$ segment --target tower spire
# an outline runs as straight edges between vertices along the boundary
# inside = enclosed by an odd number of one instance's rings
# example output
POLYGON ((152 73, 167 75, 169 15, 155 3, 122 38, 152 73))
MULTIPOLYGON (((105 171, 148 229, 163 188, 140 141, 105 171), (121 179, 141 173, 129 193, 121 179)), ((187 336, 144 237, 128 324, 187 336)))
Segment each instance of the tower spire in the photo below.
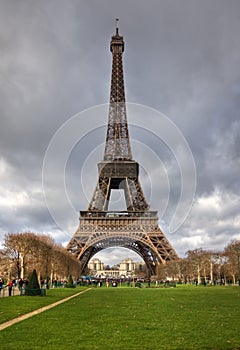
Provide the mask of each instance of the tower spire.
POLYGON ((112 53, 112 66, 111 83, 110 98, 108 120, 108 124, 104 156, 104 161, 121 160, 132 160, 132 154, 130 144, 125 100, 124 79, 123 69, 122 54, 124 51, 124 42, 123 37, 119 35, 118 24, 118 19, 116 19, 116 34, 112 38, 110 44, 110 50, 112 53))

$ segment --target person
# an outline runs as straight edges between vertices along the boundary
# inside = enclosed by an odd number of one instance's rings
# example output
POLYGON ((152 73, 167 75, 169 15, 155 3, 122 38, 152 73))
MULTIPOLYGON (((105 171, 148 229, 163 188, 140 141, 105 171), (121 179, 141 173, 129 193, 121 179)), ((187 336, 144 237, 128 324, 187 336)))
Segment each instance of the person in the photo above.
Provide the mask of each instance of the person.
POLYGON ((1 277, 0 279, 0 294, 1 292, 1 291, 4 287, 4 283, 1 277))
POLYGON ((22 295, 23 286, 24 282, 22 278, 20 278, 18 282, 19 287, 20 295, 22 295))
POLYGON ((13 284, 12 280, 10 280, 6 287, 8 287, 9 295, 10 297, 12 293, 13 284))

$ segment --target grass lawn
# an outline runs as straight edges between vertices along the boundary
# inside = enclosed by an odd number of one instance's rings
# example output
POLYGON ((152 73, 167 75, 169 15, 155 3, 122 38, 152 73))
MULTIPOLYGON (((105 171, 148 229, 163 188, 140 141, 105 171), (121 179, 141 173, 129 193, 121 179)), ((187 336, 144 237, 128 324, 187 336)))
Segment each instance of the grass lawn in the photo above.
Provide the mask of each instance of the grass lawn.
POLYGON ((37 309, 53 303, 67 297, 72 295, 84 289, 84 288, 73 289, 69 288, 57 288, 55 289, 47 290, 46 296, 36 296, 32 297, 28 296, 19 296, 0 298, 0 324, 17 317, 37 309))
MULTIPOLYGON (((166 349, 240 349, 240 287, 225 287, 177 286, 177 288, 111 288, 96 288, 50 310, 7 328, 0 333, 1 341, 1 349, 17 349, 21 348, 36 349, 84 349, 88 350, 99 349, 147 349, 151 350, 166 349)), ((0 304, 10 302, 19 303, 30 301, 37 297, 13 297, 0 300, 0 304)))

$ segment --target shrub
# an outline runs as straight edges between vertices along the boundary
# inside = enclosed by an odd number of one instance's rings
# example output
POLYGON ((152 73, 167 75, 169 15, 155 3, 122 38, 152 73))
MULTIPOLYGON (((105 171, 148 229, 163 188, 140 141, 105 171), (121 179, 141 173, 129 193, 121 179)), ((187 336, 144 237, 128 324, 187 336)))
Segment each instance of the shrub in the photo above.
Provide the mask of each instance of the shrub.
POLYGON ((25 291, 25 295, 31 295, 29 296, 37 295, 41 295, 41 290, 39 284, 36 270, 34 269, 31 275, 30 276, 28 285, 26 287, 25 291))
POLYGON ((74 288, 75 287, 74 284, 73 279, 71 273, 68 277, 68 281, 66 285, 64 286, 67 288, 74 288))

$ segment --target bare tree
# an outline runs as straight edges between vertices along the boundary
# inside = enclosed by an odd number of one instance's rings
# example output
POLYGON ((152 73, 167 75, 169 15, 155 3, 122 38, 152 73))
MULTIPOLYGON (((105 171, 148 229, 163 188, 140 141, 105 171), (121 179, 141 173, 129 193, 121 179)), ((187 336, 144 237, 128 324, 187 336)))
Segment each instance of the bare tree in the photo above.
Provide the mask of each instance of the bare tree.
POLYGON ((198 248, 196 249, 187 251, 187 259, 188 261, 191 265, 193 269, 192 271, 194 278, 197 282, 199 285, 201 282, 201 277, 204 270, 205 264, 205 259, 204 252, 205 252, 202 248, 198 248))
POLYGON ((75 278, 79 278, 80 263, 74 256, 69 254, 63 247, 56 245, 53 239, 49 235, 37 234, 26 232, 24 233, 10 233, 5 236, 4 247, 6 248, 1 252, 7 260, 11 262, 11 273, 18 277, 24 277, 35 269, 38 271, 38 276, 48 280, 53 278, 53 274, 57 274, 62 278, 67 278, 70 273, 75 278))
POLYGON ((233 279, 233 283, 235 284, 237 280, 239 285, 240 285, 240 240, 233 240, 226 246, 224 250, 224 254, 227 258, 227 262, 228 270, 231 275, 233 279))
POLYGON ((4 245, 5 249, 5 253, 13 263, 14 268, 15 272, 18 277, 24 277, 25 273, 25 270, 27 262, 26 259, 32 251, 33 244, 35 237, 33 233, 8 233, 5 237, 4 245))

